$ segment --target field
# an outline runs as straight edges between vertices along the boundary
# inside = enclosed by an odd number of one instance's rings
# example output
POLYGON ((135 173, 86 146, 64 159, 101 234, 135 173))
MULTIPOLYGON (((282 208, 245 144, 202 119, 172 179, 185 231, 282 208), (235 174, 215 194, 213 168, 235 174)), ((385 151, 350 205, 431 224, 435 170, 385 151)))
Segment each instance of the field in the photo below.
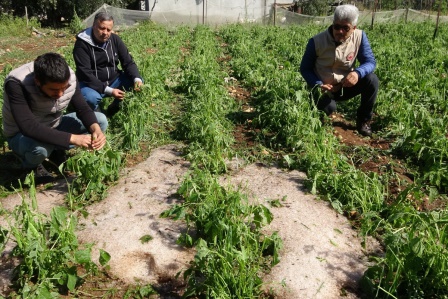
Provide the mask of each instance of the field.
MULTIPOLYGON (((336 116, 324 121, 311 104, 305 82, 298 71, 300 62, 307 40, 325 28, 314 25, 284 28, 236 24, 213 28, 204 26, 170 28, 148 23, 119 33, 127 44, 145 80, 145 86, 140 93, 129 93, 122 111, 110 121, 108 148, 98 152, 74 150, 61 173, 76 175, 66 196, 66 208, 55 209, 50 218, 41 215, 25 202, 6 217, 16 226, 0 229, 0 249, 10 237, 20 243, 14 254, 25 259, 18 267, 20 275, 15 291, 26 298, 58 292, 74 294, 84 280, 81 273, 96 277, 107 271, 108 253, 102 252, 99 265, 92 262, 89 249, 78 244, 75 236, 76 222, 88 205, 105 199, 109 187, 116 182, 122 168, 144 160, 159 145, 178 143, 184 145, 182 155, 191 165, 177 192, 181 202, 163 213, 164 217, 185 221, 188 228, 178 241, 184 246, 195 248, 198 253, 185 274, 186 284, 183 294, 187 297, 252 298, 276 296, 263 291, 260 274, 279 262, 281 241, 277 234, 265 235, 262 228, 271 222, 272 214, 268 206, 246 204, 245 194, 219 186, 218 179, 230 171, 228 162, 236 157, 248 163, 276 164, 306 173, 308 191, 328 201, 335 210, 349 219, 361 235, 376 237, 383 246, 384 255, 372 256, 373 265, 366 271, 362 280, 362 292, 368 298, 446 298, 448 294, 448 218, 446 205, 448 185, 448 123, 447 104, 448 70, 448 26, 439 27, 437 38, 433 39, 433 24, 386 24, 365 29, 378 63, 375 71, 381 82, 372 127, 376 134, 371 138, 362 138, 353 130, 358 100, 353 100, 339 105, 336 116)), ((34 197, 33 177, 28 177, 19 187, 2 171, 3 196, 11 192, 11 184, 34 197)), ((0 61, 2 81, 10 69, 30 57, 9 56, 8 61, 0 61)), ((151 286, 142 286, 126 294, 133 298, 146 298, 151 292, 151 286)), ((74 68, 71 52, 73 39, 67 38, 67 46, 59 50, 74 68)), ((6 147, 0 158, 3 165, 15 162, 6 147)))

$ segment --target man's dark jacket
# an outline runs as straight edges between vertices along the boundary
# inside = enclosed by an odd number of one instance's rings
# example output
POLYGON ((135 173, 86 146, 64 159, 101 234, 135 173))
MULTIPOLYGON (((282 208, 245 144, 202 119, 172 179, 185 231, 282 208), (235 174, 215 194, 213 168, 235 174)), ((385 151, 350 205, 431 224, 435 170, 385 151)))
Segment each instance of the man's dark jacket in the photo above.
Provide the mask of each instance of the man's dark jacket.
POLYGON ((92 28, 90 27, 78 34, 76 40, 73 52, 76 68, 76 75, 79 81, 84 83, 89 87, 97 91, 101 94, 105 94, 105 89, 120 75, 121 71, 119 65, 121 62, 121 68, 128 76, 132 81, 136 78, 141 78, 137 67, 125 44, 118 35, 112 33, 108 41, 104 44, 100 46, 95 43, 93 36, 92 28))

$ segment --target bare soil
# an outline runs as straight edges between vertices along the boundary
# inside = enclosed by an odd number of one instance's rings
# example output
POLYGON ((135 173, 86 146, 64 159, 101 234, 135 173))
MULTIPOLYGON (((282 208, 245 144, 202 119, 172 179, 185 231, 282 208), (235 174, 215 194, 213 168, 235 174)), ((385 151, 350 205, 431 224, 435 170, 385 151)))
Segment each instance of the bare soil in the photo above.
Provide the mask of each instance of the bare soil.
MULTIPOLYGON (((80 219, 80 227, 77 233, 80 243, 94 243, 93 260, 98 261, 99 249, 105 250, 112 256, 108 273, 101 282, 104 290, 114 288, 125 289, 138 282, 142 284, 151 283, 164 292, 159 298, 179 298, 186 284, 175 276, 187 268, 193 258, 196 251, 177 245, 176 240, 185 229, 185 223, 160 217, 161 213, 180 201, 175 193, 190 164, 182 158, 179 145, 168 145, 152 151, 148 159, 134 166, 124 169, 120 180, 110 188, 108 198, 87 207, 88 217, 80 219), (144 235, 153 237, 149 242, 141 242, 144 235), (167 283, 172 289, 166 289, 167 283)), ((340 298, 342 293, 348 298, 360 298, 358 283, 368 265, 367 254, 380 250, 377 244, 368 242, 369 247, 363 248, 356 231, 345 217, 336 213, 327 203, 309 194, 302 184, 307 176, 297 171, 287 171, 273 165, 256 164, 246 165, 233 161, 229 165, 233 170, 221 180, 223 186, 239 189, 248 194, 252 202, 267 205, 274 214, 274 220, 266 229, 267 235, 277 231, 282 239, 281 262, 265 277, 266 289, 275 290, 276 298, 340 298), (268 203, 277 198, 282 206, 270 207, 268 203)), ((37 196, 40 211, 47 214, 55 205, 63 205, 66 185, 63 181, 58 181, 54 188, 40 192, 37 196)), ((10 252, 14 244, 10 243, 0 259, 0 281, 3 286, 0 294, 7 294, 12 267, 10 252)), ((22 200, 17 194, 2 199, 3 210, 10 211, 22 200)), ((92 279, 80 287, 81 292, 91 294, 99 280, 92 279)))

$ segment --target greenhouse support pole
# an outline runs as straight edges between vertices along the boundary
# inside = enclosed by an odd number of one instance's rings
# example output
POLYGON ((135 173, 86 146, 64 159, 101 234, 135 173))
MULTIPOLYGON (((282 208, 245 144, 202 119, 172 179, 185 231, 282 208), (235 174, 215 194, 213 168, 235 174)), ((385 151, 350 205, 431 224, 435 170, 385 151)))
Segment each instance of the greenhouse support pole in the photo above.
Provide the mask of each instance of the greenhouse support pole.
POLYGON ((267 7, 267 0, 264 0, 264 6, 263 19, 263 23, 266 24, 267 7))
POLYGON ((203 2, 203 8, 202 23, 204 26, 205 22, 205 0, 201 1, 203 2))
POLYGON ((375 0, 374 3, 374 5, 372 13, 371 29, 373 29, 374 23, 375 14, 378 2, 378 0, 375 0))
POLYGON ((439 0, 439 5, 437 17, 435 31, 434 30, 433 41, 436 38, 438 30, 439 22, 440 15, 442 3, 440 2, 443 0, 439 0))
POLYGON ((276 20, 277 6, 276 0, 274 0, 274 17, 273 22, 275 27, 276 25, 276 20))

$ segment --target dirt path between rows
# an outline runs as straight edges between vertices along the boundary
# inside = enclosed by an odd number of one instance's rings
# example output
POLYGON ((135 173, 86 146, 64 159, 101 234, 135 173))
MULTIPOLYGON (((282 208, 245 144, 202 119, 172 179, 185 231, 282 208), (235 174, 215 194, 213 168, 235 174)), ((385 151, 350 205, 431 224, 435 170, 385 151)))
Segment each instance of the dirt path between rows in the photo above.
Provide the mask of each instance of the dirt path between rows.
MULTIPOLYGON (((304 174, 297 171, 285 171, 276 167, 258 164, 237 167, 221 179, 223 186, 233 186, 248 194, 252 201, 269 206, 268 200, 280 199, 281 207, 270 207, 275 219, 266 229, 266 233, 278 232, 283 241, 281 260, 264 279, 267 288, 276 289, 277 298, 351 298, 359 298, 358 282, 368 265, 366 252, 379 249, 375 243, 368 248, 361 248, 361 241, 346 218, 338 214, 326 203, 309 194, 303 185, 304 174)), ((178 187, 189 167, 189 162, 183 159, 180 148, 176 145, 169 145, 154 149, 148 159, 131 168, 126 168, 116 185, 111 187, 107 198, 87 207, 88 217, 80 220, 78 239, 84 243, 94 243, 93 259, 97 262, 100 248, 111 254, 110 273, 128 285, 138 282, 160 284, 174 279, 176 273, 187 268, 195 253, 193 249, 186 249, 176 244, 176 239, 185 228, 184 222, 159 217, 160 213, 168 209, 179 200, 175 195, 178 187), (145 244, 139 239, 148 235, 154 238, 145 244)), ((37 196, 40 211, 48 214, 53 206, 64 204, 65 184, 60 181, 53 189, 40 192, 37 196)), ((9 252, 14 244, 10 243, 3 254, 0 263, 0 295, 7 293, 12 267, 7 268, 9 252)), ((17 194, 1 200, 2 208, 10 211, 22 201, 17 194)))

